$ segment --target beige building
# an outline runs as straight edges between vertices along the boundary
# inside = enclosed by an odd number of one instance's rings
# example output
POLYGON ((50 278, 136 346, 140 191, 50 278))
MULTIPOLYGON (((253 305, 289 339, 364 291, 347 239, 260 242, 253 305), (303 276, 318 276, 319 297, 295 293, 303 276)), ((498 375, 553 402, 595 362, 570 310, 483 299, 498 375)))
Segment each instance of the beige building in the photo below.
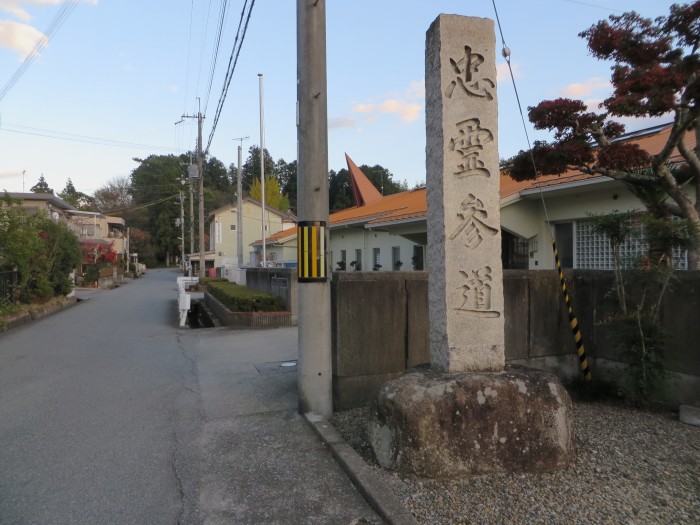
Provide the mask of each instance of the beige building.
MULTIPOLYGON (((209 230, 209 251, 206 257, 207 265, 212 259, 212 267, 216 269, 217 275, 233 280, 237 280, 235 273, 239 266, 238 243, 237 239, 239 228, 242 232, 243 253, 241 255, 241 268, 251 266, 257 266, 261 264, 261 251, 257 253, 252 245, 262 237, 262 208, 259 201, 249 198, 244 198, 242 202, 242 219, 239 227, 238 220, 237 207, 233 205, 228 205, 213 211, 209 216, 210 223, 209 230)), ((293 216, 272 208, 265 207, 265 237, 273 235, 294 225, 296 220, 293 216)), ((266 256, 269 262, 275 257, 275 252, 272 252, 266 256)), ((197 260, 197 254, 193 254, 191 260, 197 260)))

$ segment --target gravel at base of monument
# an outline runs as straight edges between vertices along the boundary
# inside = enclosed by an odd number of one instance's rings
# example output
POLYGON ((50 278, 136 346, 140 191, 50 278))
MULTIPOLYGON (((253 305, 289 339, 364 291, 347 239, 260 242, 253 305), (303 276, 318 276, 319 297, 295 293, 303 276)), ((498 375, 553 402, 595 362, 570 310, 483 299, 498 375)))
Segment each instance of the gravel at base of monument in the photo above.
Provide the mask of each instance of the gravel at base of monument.
POLYGON ((658 524, 700 523, 700 429, 680 423, 672 413, 657 413, 599 403, 574 402, 574 423, 576 458, 571 466, 562 471, 541 475, 506 474, 447 480, 436 480, 413 477, 402 477, 380 468, 373 459, 366 432, 367 409, 356 409, 335 413, 330 421, 346 440, 375 470, 421 524, 508 524, 561 523, 592 524, 605 523, 658 524))

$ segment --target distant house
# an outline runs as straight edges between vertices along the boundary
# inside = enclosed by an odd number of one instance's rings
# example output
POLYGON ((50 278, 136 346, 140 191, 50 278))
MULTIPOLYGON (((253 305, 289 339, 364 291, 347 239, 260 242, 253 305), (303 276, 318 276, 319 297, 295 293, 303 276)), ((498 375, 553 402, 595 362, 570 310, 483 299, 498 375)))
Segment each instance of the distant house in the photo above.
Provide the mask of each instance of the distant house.
MULTIPOLYGON (((251 198, 244 198, 242 204, 242 219, 240 227, 238 222, 236 205, 228 205, 215 210, 209 214, 209 251, 206 255, 207 267, 216 268, 218 275, 234 280, 234 273, 238 268, 238 249, 237 238, 239 226, 242 230, 244 251, 241 255, 242 267, 262 265, 261 256, 262 250, 256 250, 253 245, 262 238, 262 207, 259 201, 251 198)), ((265 233, 273 235, 296 224, 295 216, 266 206, 265 211, 265 233)), ((198 253, 190 254, 190 261, 198 261, 198 253)), ((266 255, 269 261, 274 262, 275 252, 266 255)))
MULTIPOLYGON (((297 263, 297 233, 296 226, 291 226, 272 235, 266 238, 266 258, 268 262, 268 266, 281 267, 296 267, 297 263)), ((259 239, 251 244, 255 261, 262 261, 262 241, 259 239)))
POLYGON ((116 252, 118 261, 124 262, 128 260, 128 238, 124 219, 119 217, 107 216, 97 212, 91 212, 79 210, 53 194, 47 193, 7 193, 10 197, 19 201, 22 208, 30 214, 45 213, 54 220, 64 222, 81 242, 95 242, 109 246, 116 252))
POLYGON ((79 210, 72 210, 67 213, 69 226, 77 236, 81 242, 99 242, 102 244, 111 246, 112 250, 117 253, 117 260, 123 263, 128 260, 128 238, 126 230, 125 220, 121 217, 107 216, 97 212, 91 212, 79 210))
POLYGON ((43 212, 49 217, 57 221, 68 222, 69 212, 76 211, 74 207, 51 193, 27 193, 5 192, 13 199, 20 201, 20 206, 30 215, 43 212))
MULTIPOLYGON (((592 232, 590 213, 602 214, 614 211, 645 211, 644 205, 620 182, 604 176, 593 176, 577 172, 545 177, 532 181, 516 182, 503 170, 500 181, 502 250, 503 267, 507 269, 553 269, 555 265, 551 242, 554 234, 563 268, 612 269, 612 255, 607 240, 592 232)), ((425 187, 383 197, 352 160, 346 155, 356 205, 331 214, 329 218, 329 263, 332 271, 394 271, 426 270, 427 224, 427 204, 425 187)), ((650 154, 658 153, 666 141, 672 125, 666 124, 626 135, 621 140, 636 143, 650 154)), ((266 239, 270 247, 284 239, 286 247, 296 247, 296 233, 294 229, 266 239)), ((629 255, 643 247, 638 238, 624 248, 629 255)), ((690 148, 695 148, 695 136, 687 133, 686 140, 690 148)), ((670 160, 673 164, 684 160, 676 150, 670 160)), ((677 254, 680 268, 686 267, 685 254, 677 254)))

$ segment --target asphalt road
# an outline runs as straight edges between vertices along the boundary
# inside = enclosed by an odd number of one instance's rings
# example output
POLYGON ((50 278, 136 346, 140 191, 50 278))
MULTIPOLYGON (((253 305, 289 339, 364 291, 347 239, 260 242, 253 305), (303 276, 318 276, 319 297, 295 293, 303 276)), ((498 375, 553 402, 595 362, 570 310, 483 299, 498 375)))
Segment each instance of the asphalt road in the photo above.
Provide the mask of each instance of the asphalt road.
POLYGON ((156 273, 116 290, 88 294, 90 298, 71 308, 0 336, 0 523, 177 523, 182 509, 182 487, 176 471, 177 421, 191 421, 196 415, 196 399, 187 402, 192 393, 183 388, 192 375, 192 363, 179 346, 174 328, 174 276, 171 272, 156 273), (172 286, 164 286, 163 279, 172 280, 172 286))
POLYGON ((0 336, 0 524, 103 524, 348 523, 364 518, 373 524, 379 520, 296 412, 296 372, 279 364, 296 359, 296 329, 234 332, 226 329, 193 330, 177 328, 176 273, 163 269, 111 291, 77 291, 84 299, 73 307, 0 336))

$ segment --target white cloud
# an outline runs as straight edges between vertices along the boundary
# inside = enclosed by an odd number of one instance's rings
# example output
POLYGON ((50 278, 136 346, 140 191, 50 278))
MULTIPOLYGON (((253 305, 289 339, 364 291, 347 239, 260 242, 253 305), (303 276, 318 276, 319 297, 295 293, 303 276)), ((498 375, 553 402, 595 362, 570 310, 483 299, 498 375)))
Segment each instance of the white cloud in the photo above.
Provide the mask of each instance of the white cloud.
MULTIPOLYGON (((64 0, 0 0, 0 11, 8 13, 20 20, 26 22, 31 20, 32 16, 26 10, 21 7, 23 5, 27 6, 32 5, 56 5, 64 2, 64 0)), ((84 2, 90 3, 94 5, 98 4, 98 0, 81 0, 84 2)))
POLYGON ((578 98, 585 97, 602 90, 609 90, 611 86, 609 81, 600 77, 592 77, 580 83, 573 83, 561 89, 560 94, 565 97, 578 98))
POLYGON ((359 123, 374 123, 379 115, 385 114, 397 116, 402 124, 409 124, 417 120, 421 116, 425 94, 425 84, 423 79, 416 81, 411 81, 401 94, 393 93, 394 96, 378 103, 370 102, 355 102, 351 109, 352 113, 363 115, 361 119, 351 116, 334 117, 329 119, 329 129, 333 130, 345 128, 359 128, 359 123))
POLYGON ((179 86, 174 84, 172 84, 168 86, 168 90, 174 93, 178 93, 180 90, 179 86))
POLYGON ((14 50, 19 54, 19 58, 23 59, 32 52, 35 46, 40 39, 46 38, 45 35, 33 27, 29 25, 9 20, 0 20, 0 47, 8 48, 14 50))
POLYGON ((24 5, 60 4, 63 0, 0 0, 0 10, 8 13, 23 21, 29 21, 32 17, 27 11, 19 6, 24 5))
POLYGON ((379 104, 358 104, 353 108, 353 112, 357 113, 366 114, 370 118, 375 116, 379 113, 392 114, 399 116, 402 122, 408 124, 418 119, 422 106, 419 104, 396 99, 389 99, 379 104))
POLYGON ((424 78, 423 80, 410 82, 409 86, 405 91, 404 97, 408 100, 425 100, 425 83, 424 78))
POLYGON ((600 108, 599 106, 604 100, 596 97, 595 99, 589 99, 582 101, 586 104, 588 111, 600 114, 606 111, 605 108, 600 108))

